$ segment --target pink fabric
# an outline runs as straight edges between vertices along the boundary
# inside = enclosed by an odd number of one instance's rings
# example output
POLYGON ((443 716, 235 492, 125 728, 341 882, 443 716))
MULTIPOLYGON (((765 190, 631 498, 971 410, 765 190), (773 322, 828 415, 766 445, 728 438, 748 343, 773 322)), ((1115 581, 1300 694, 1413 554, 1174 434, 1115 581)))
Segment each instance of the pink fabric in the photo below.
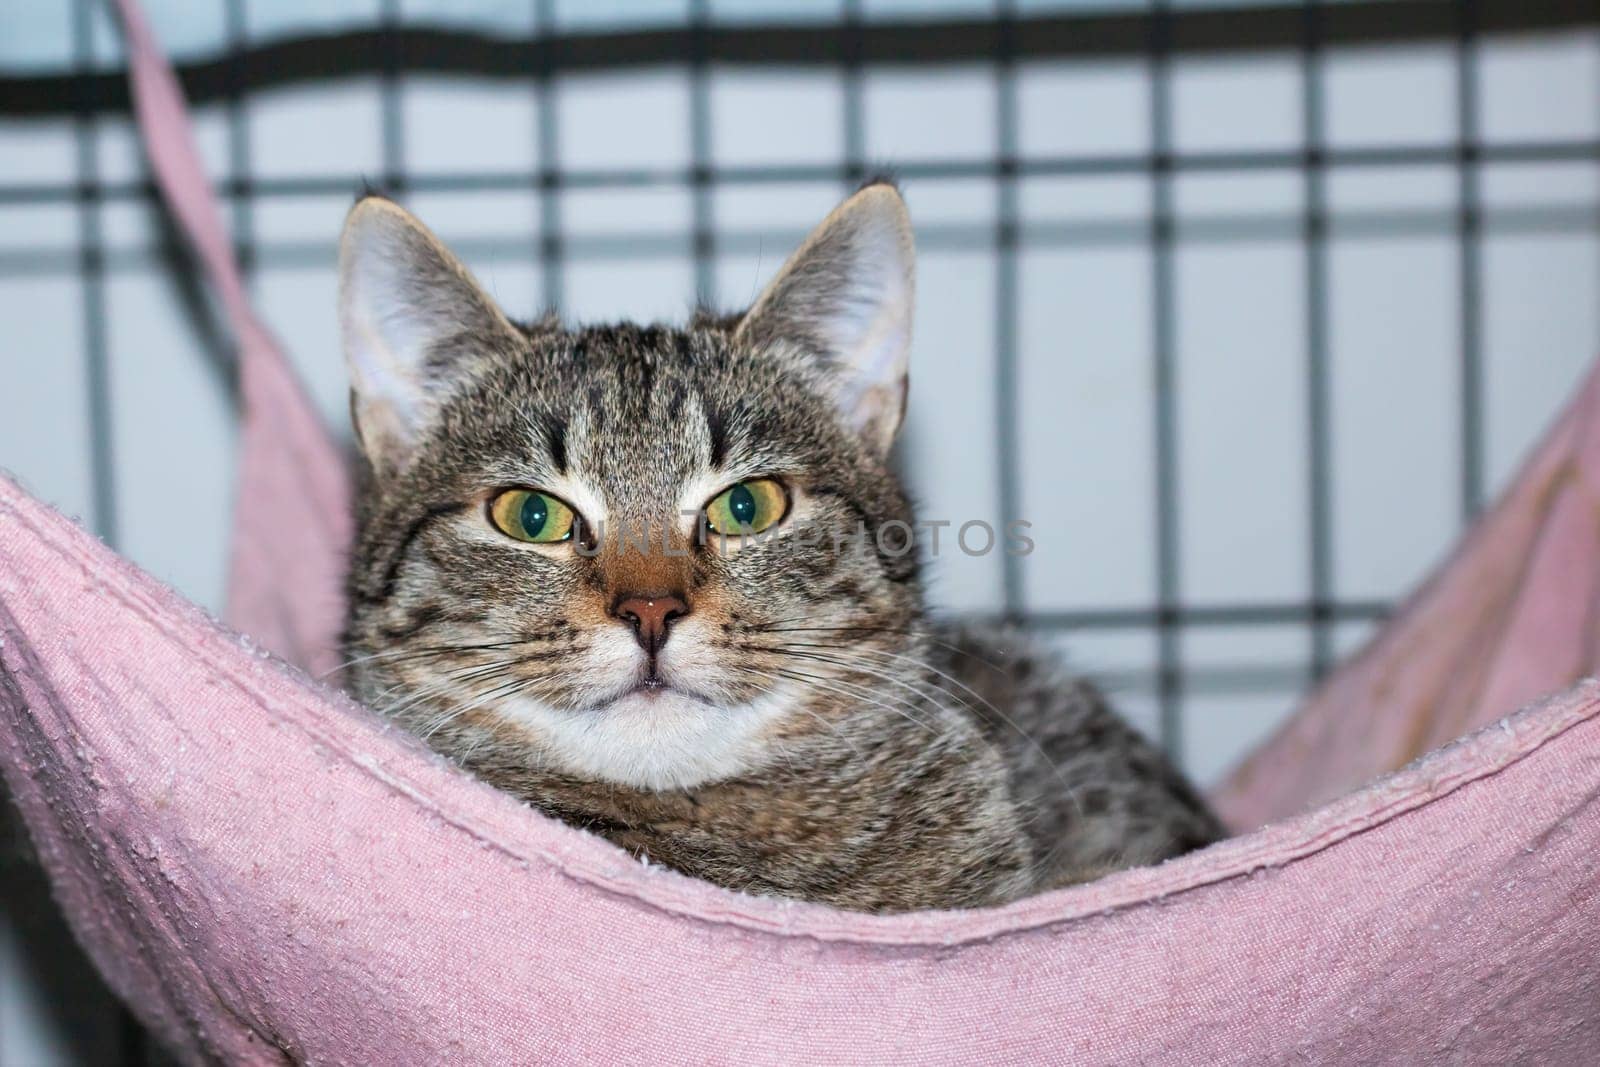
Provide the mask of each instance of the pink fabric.
POLYGON ((241 492, 235 504, 234 549, 229 578, 228 620, 274 651, 321 675, 338 664, 338 637, 343 620, 344 555, 352 531, 347 468, 273 336, 252 308, 213 194, 201 164, 178 83, 135 0, 115 0, 124 28, 137 122, 162 195, 189 240, 220 299, 236 336, 243 403, 240 468, 241 492))
MULTIPOLYGON (((1494 724, 1340 800, 1186 858, 990 911, 874 917, 747 897, 638 864, 602 841, 541 817, 450 768, 376 718, 222 627, 0 478, 0 764, 76 932, 112 985, 186 1060, 249 1063, 301 1059, 330 1063, 731 1062, 1595 1062, 1600 1047, 1600 685, 1588 683, 1494 724)), ((1594 659, 1596 419, 1600 390, 1593 380, 1507 497, 1415 601, 1222 794, 1234 820, 1246 825, 1333 795, 1586 668, 1594 659)), ((325 657, 337 615, 337 560, 346 536, 338 461, 283 361, 248 309, 182 129, 181 103, 130 0, 124 0, 150 148, 239 326, 248 405, 234 618, 304 665, 325 657)))
POLYGON ((1496 508, 1479 521, 1452 556, 1363 651, 1334 673, 1293 718, 1232 775, 1214 799, 1232 826, 1247 829, 1338 796, 1532 700, 1562 689, 1600 667, 1600 380, 1597 365, 1496 508))
POLYGON ((1592 1062, 1600 1039, 1600 686, 1589 684, 1435 753, 1412 768, 1322 809, 1180 860, 989 911, 874 917, 744 897, 634 862, 602 841, 543 818, 458 773, 364 712, 227 632, 8 483, 0 487, 0 749, 6 774, 77 932, 113 985, 188 1060, 368 1063, 693 1062, 1288 1062, 1592 1062))

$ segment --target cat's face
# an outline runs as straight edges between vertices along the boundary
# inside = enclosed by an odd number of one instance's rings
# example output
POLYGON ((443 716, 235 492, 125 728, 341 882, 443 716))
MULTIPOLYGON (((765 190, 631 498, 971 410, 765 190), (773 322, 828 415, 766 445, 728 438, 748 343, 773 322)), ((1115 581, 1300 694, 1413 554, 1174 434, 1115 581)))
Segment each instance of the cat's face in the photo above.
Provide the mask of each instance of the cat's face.
POLYGON ((899 194, 880 184, 858 194, 821 225, 745 317, 728 321, 698 320, 687 329, 514 327, 453 258, 413 219, 388 201, 364 200, 352 214, 343 244, 341 308, 358 434, 371 469, 352 572, 351 656, 358 694, 421 734, 528 745, 548 766, 583 777, 648 788, 685 787, 738 774, 764 763, 777 736, 826 728, 818 709, 862 698, 844 654, 894 656, 920 609, 916 561, 895 524, 912 516, 885 459, 903 410, 911 292, 910 236, 899 194))

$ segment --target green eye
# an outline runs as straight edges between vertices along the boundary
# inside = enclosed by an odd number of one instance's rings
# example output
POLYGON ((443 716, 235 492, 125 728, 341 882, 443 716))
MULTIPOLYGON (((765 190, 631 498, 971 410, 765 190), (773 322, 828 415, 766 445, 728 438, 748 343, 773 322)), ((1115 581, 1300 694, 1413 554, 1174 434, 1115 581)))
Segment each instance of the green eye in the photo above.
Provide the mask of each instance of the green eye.
POLYGON ((490 501, 489 510, 491 521, 500 532, 518 540, 535 543, 550 543, 566 541, 572 537, 576 518, 572 509, 558 498, 537 491, 524 489, 510 489, 500 493, 490 501))
POLYGON ((783 518, 788 509, 789 499, 783 487, 776 480, 763 478, 738 483, 722 492, 706 506, 705 515, 712 530, 725 536, 759 533, 767 529, 783 518))

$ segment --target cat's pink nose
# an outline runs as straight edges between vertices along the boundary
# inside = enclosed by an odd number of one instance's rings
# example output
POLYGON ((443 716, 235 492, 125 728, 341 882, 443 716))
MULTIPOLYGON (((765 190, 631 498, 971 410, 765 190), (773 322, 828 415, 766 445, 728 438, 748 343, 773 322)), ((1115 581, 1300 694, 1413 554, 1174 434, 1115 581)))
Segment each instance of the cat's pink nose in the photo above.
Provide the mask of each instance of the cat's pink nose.
POLYGON ((653 657, 666 642, 671 623, 676 619, 689 613, 689 605, 679 596, 667 594, 656 596, 626 596, 618 599, 612 609, 612 614, 622 620, 631 622, 638 642, 653 657))

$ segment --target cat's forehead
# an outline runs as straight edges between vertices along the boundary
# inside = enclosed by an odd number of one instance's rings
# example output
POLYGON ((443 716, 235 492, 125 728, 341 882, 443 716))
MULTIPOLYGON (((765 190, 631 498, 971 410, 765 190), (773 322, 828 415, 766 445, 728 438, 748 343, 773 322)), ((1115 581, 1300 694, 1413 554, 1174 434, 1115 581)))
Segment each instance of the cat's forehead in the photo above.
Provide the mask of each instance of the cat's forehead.
POLYGON ((554 401, 649 416, 663 395, 679 395, 688 390, 720 390, 734 374, 734 344, 728 336, 719 331, 619 324, 564 331, 533 332, 528 336, 529 350, 523 358, 533 382, 554 401))
POLYGON ((742 476, 800 463, 806 435, 794 433, 795 412, 805 409, 811 390, 806 382, 758 355, 738 350, 725 329, 619 325, 568 331, 529 331, 528 350, 490 369, 463 408, 480 410, 501 431, 484 439, 483 458, 497 468, 526 462, 547 481, 583 483, 610 502, 658 508, 677 500, 686 489, 723 473, 742 476))
POLYGON ((760 370, 752 360, 736 360, 729 340, 720 334, 653 326, 620 325, 588 328, 534 341, 533 365, 546 368, 547 405, 567 422, 569 459, 593 467, 638 463, 644 450, 660 455, 712 457, 724 449, 720 427, 729 408, 758 402, 752 386, 760 370))

